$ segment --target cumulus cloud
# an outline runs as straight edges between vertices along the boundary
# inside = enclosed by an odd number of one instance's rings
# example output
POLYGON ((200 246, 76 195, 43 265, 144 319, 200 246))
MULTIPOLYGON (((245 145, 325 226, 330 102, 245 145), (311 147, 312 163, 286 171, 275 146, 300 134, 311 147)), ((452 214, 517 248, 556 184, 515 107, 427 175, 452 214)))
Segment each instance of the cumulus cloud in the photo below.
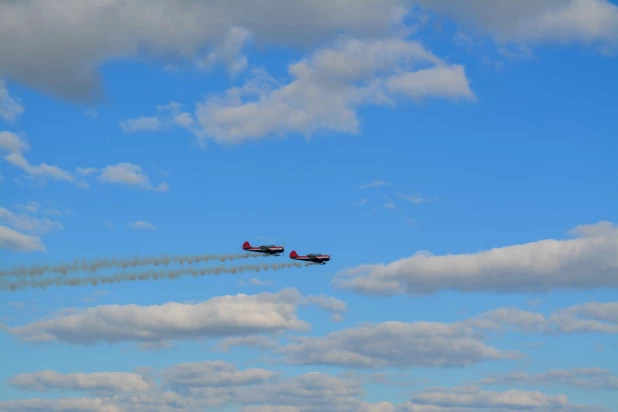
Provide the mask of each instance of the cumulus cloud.
POLYGON ((52 371, 46 371, 17 375, 8 382, 21 390, 84 390, 97 392, 102 397, 51 400, 33 399, 0 402, 1 410, 73 410, 142 411, 159 410, 164 411, 191 412, 214 406, 239 405, 247 410, 270 410, 274 411, 297 410, 304 412, 314 412, 332 409, 344 412, 383 412, 386 402, 371 404, 363 401, 364 392, 358 383, 326 374, 313 372, 298 376, 284 377, 277 372, 256 368, 240 370, 233 365, 222 361, 184 363, 166 367, 159 371, 151 371, 150 377, 135 373, 114 372, 82 374, 62 374, 52 371), (156 385, 154 377, 160 377, 161 385, 156 385))
POLYGON ((5 222, 14 229, 19 231, 39 235, 45 234, 55 230, 60 230, 64 229, 61 223, 47 219, 41 219, 25 214, 16 214, 3 207, 0 207, 0 220, 5 222))
POLYGON ((0 226, 0 249, 8 249, 14 251, 24 252, 37 251, 47 251, 41 240, 40 237, 36 236, 25 235, 5 226, 0 226))
POLYGON ((277 333, 289 330, 306 330, 311 326, 296 317, 297 306, 305 303, 304 298, 296 289, 290 288, 274 293, 263 293, 252 295, 239 294, 216 297, 199 303, 187 304, 171 302, 160 305, 143 306, 135 305, 106 305, 93 307, 77 313, 59 316, 8 329, 11 334, 21 337, 24 342, 59 342, 82 345, 91 345, 99 342, 114 343, 126 341, 132 341, 144 343, 155 343, 167 340, 234 337, 270 333, 277 333))
POLYGON ((98 169, 91 167, 82 168, 84 167, 78 167, 77 170, 78 173, 86 176, 91 175, 97 172, 98 170, 98 169))
POLYGON ((532 386, 541 387, 545 386, 566 385, 572 387, 583 389, 595 389, 618 390, 618 378, 611 375, 611 370, 600 368, 575 368, 571 369, 554 369, 541 373, 532 374, 524 372, 517 371, 504 374, 492 374, 483 379, 480 383, 486 385, 507 385, 532 386))
MULTIPOLYGON (((46 251, 40 236, 55 230, 63 230, 64 228, 61 223, 44 218, 38 218, 25 213, 18 214, 0 206, 0 223, 4 223, 9 226, 0 226, 0 249, 9 249, 15 251, 29 252, 30 251, 46 251)), ((24 205, 16 205, 21 209, 30 213, 39 213, 40 204, 37 202, 29 202, 24 205)), ((42 212, 47 214, 51 209, 47 209, 42 212)))
POLYGON ((127 162, 124 162, 113 165, 109 165, 102 169, 98 178, 101 182, 119 184, 130 186, 134 186, 143 189, 164 192, 168 191, 168 186, 166 182, 162 182, 156 187, 151 184, 150 179, 143 171, 140 166, 127 162))
POLYGON ((25 203, 16 203, 15 207, 27 213, 57 216, 63 216, 72 212, 72 211, 67 209, 61 210, 54 206, 52 202, 50 201, 39 202, 35 201, 28 201, 25 203))
POLYGON ((453 323, 425 322, 400 322, 392 321, 339 330, 321 337, 292 337, 293 342, 275 351, 284 355, 289 363, 300 365, 324 365, 363 369, 396 367, 400 368, 415 367, 458 367, 472 365, 491 360, 514 360, 525 356, 518 352, 510 350, 499 350, 484 343, 485 335, 490 332, 503 333, 512 331, 531 334, 618 333, 617 303, 588 302, 584 304, 560 309, 550 316, 514 308, 499 308, 453 323), (583 320, 575 317, 585 315, 593 319, 583 320))
POLYGON ((516 359, 520 357, 519 353, 512 351, 502 351, 484 344, 482 339, 474 329, 462 324, 449 324, 433 322, 413 322, 409 323, 392 321, 378 324, 372 324, 333 332, 323 337, 298 337, 293 339, 298 342, 287 345, 278 351, 287 356, 288 362, 300 365, 321 365, 342 366, 352 368, 416 367, 458 367, 471 365, 489 360, 516 359))
MULTIPOLYGON (((21 169, 27 174, 28 178, 42 182, 48 179, 73 182, 78 187, 87 189, 90 185, 85 178, 99 171, 99 169, 91 167, 78 167, 75 174, 57 166, 44 163, 33 165, 24 157, 24 152, 30 151, 30 146, 26 140, 14 133, 7 131, 0 131, 0 151, 9 152, 4 158, 8 162, 21 169)), ((109 165, 100 170, 99 181, 127 185, 149 190, 160 191, 168 191, 168 186, 166 182, 162 182, 157 186, 153 188, 148 176, 144 174, 140 166, 126 162, 109 165)))
POLYGON ((118 372, 80 373, 70 373, 64 374, 51 370, 45 370, 36 372, 19 374, 11 378, 7 383, 21 390, 43 392, 54 390, 88 391, 97 392, 135 392, 152 390, 154 387, 154 383, 143 376, 136 373, 118 372))
POLYGON ((164 385, 175 390, 190 388, 219 387, 233 387, 253 384, 267 381, 277 376, 277 373, 270 371, 256 368, 243 370, 243 371, 238 370, 232 365, 222 361, 208 361, 204 362, 179 364, 165 369, 162 374, 164 385))
POLYGON ((463 67, 450 65, 426 50, 420 43, 396 38, 362 40, 345 37, 339 40, 331 47, 319 50, 298 62, 289 65, 288 73, 292 80, 283 83, 272 77, 263 70, 254 70, 252 78, 242 86, 229 89, 222 95, 212 95, 203 102, 197 104, 196 117, 200 127, 198 138, 210 138, 219 143, 237 143, 290 133, 309 135, 323 131, 332 131, 344 133, 358 133, 361 126, 355 109, 365 104, 394 105, 401 98, 421 99, 430 97, 475 100, 463 67))
POLYGON ((195 120, 192 114, 182 110, 182 104, 175 102, 171 102, 166 105, 161 105, 157 107, 157 114, 152 116, 144 116, 133 119, 127 119, 120 122, 120 126, 125 133, 148 132, 154 132, 169 129, 175 126, 181 127, 191 131, 195 131, 195 120))
POLYGON ((147 117, 143 116, 133 119, 124 120, 120 124, 121 128, 126 132, 130 133, 140 131, 158 131, 161 127, 161 123, 158 118, 154 117, 147 117))
POLYGON ((220 350, 224 352, 228 352, 231 347, 239 346, 243 346, 258 349, 272 349, 278 346, 276 341, 266 336, 245 336, 243 337, 239 337, 227 338, 223 339, 215 345, 215 350, 220 350))
POLYGON ((417 3, 437 13, 449 16, 473 31, 488 34, 500 44, 513 43, 520 45, 546 43, 562 44, 573 43, 611 47, 618 45, 618 6, 607 0, 539 0, 532 2, 513 2, 509 0, 489 0, 485 1, 465 0, 455 2, 448 0, 416 0, 417 3))
POLYGON ((0 55, 4 56, 0 64, 0 75, 46 92, 72 100, 85 102, 99 99, 103 94, 96 68, 109 60, 138 55, 171 61, 192 61, 207 67, 216 60, 222 60, 233 73, 245 67, 243 56, 237 55, 250 34, 260 43, 308 47, 318 44, 342 31, 357 36, 376 36, 390 31, 403 17, 401 6, 404 0, 365 0, 359 1, 345 0, 336 2, 308 0, 291 3, 279 0, 266 0, 232 5, 227 2, 172 2, 161 0, 140 0, 129 3, 121 0, 83 3, 77 0, 62 0, 51 5, 47 0, 36 0, 27 2, 0 2, 0 55), (67 10, 67 13, 56 13, 58 9, 67 10))
POLYGON ((24 157, 23 153, 30 150, 30 145, 24 140, 14 133, 7 131, 0 131, 0 149, 9 153, 3 158, 8 162, 24 171, 29 177, 42 179, 49 178, 55 180, 73 181, 73 179, 70 172, 64 170, 57 166, 44 163, 37 165, 33 165, 24 157))
POLYGON ((411 400, 401 407, 401 411, 414 412, 474 412, 480 410, 490 412, 519 411, 524 410, 534 412, 554 411, 567 412, 583 411, 598 412, 610 412, 606 409, 587 405, 577 405, 569 403, 567 395, 547 395, 537 391, 524 391, 512 389, 504 392, 483 391, 474 386, 461 386, 453 388, 436 388, 416 393, 412 396, 411 400))
POLYGON ((578 226, 570 232, 576 239, 560 240, 549 239, 518 245, 502 247, 476 253, 436 256, 423 252, 386 264, 363 265, 338 273, 333 280, 335 286, 366 294, 391 295, 406 293, 412 295, 432 294, 440 290, 515 292, 544 292, 554 289, 587 289, 603 287, 615 288, 618 284, 618 228, 610 222, 600 222, 593 225, 578 226))
POLYGON ((25 110, 24 106, 17 100, 11 97, 4 81, 5 80, 0 79, 0 118, 6 122, 14 122, 25 110))
POLYGON ((120 412, 124 410, 115 405, 111 399, 95 398, 60 398, 58 399, 26 399, 18 400, 0 401, 0 406, 3 410, 8 412, 17 411, 36 411, 71 412, 75 411, 86 412, 120 412))
POLYGON ((152 223, 145 221, 135 221, 129 226, 133 229, 140 230, 156 230, 156 228, 152 223))
POLYGON ((550 316, 549 320, 554 324, 557 331, 561 333, 587 333, 591 332, 600 333, 618 333, 618 302, 589 302, 584 304, 574 306, 560 310, 550 316))
MULTIPOLYGON (((410 401, 399 405, 386 401, 371 403, 364 400, 365 392, 357 381, 318 372, 312 372, 297 376, 284 376, 279 373, 257 368, 240 370, 228 363, 207 361, 168 366, 159 372, 153 371, 152 376, 147 378, 135 373, 123 375, 116 372, 97 374, 49 374, 42 389, 47 389, 51 380, 53 389, 104 389, 99 398, 47 399, 26 399, 0 402, 1 410, 104 411, 109 412, 132 411, 192 412, 217 407, 235 406, 244 412, 262 411, 275 412, 321 412, 328 410, 343 412, 397 412, 412 411, 435 412, 468 412, 481 409, 491 412, 523 409, 539 412, 548 410, 564 412, 585 411, 606 411, 605 409, 571 404, 565 395, 547 395, 540 392, 529 392, 514 390, 503 392, 482 391, 476 386, 463 386, 452 388, 431 388, 413 394, 410 401), (119 382, 111 382, 102 377, 111 377, 118 373, 119 382), (161 384, 157 385, 152 377, 161 377, 161 384), (129 382, 126 388, 119 384, 123 381, 129 382)), ((20 389, 38 389, 38 381, 33 387, 31 375, 41 376, 36 372, 27 377, 10 380, 27 382, 20 389)))
POLYGON ((480 329, 507 332, 512 330, 527 333, 561 334, 582 333, 604 333, 611 334, 618 333, 618 320, 616 315, 618 308, 618 302, 588 302, 583 304, 560 309, 548 316, 515 308, 499 308, 482 313, 475 317, 460 321, 460 324, 480 329))
MULTIPOLYGON (((618 35, 618 7, 607 0, 544 0, 522 3, 505 0, 490 1, 406 0, 303 0, 290 3, 284 0, 243 1, 240 5, 226 2, 180 2, 136 0, 130 3, 119 0, 83 3, 77 0, 60 0, 51 5, 47 0, 35 0, 26 2, 0 2, 0 55, 5 57, 0 63, 0 75, 53 95, 84 102, 101 98, 103 94, 97 68, 108 61, 133 56, 145 57, 155 61, 164 60, 172 66, 191 63, 198 67, 211 68, 215 63, 222 62, 233 75, 249 66, 244 51, 248 41, 261 45, 298 46, 303 50, 323 44, 342 32, 361 39, 382 37, 397 32, 413 32, 415 24, 405 27, 404 20, 415 5, 421 5, 434 12, 451 17, 471 31, 489 34, 500 44, 511 42, 522 48, 527 43, 555 42, 560 44, 571 42, 600 45, 606 49, 615 46, 618 35), (56 7, 69 12, 55 14, 56 7), (145 18, 143 12, 147 7, 149 12, 145 18)), ((416 89, 422 84, 413 79, 416 89)))

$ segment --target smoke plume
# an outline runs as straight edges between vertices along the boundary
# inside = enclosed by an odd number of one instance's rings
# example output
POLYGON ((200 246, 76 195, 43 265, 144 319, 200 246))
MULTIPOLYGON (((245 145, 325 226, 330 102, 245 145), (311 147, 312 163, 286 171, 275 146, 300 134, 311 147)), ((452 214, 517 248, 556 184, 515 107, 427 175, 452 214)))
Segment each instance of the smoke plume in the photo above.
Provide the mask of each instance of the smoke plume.
POLYGON ((24 279, 14 282, 4 282, 0 283, 0 289, 14 291, 30 288, 40 288, 45 289, 51 286, 61 287, 66 286, 96 286, 100 284, 109 284, 125 282, 167 279, 176 279, 188 276, 198 277, 199 276, 229 274, 238 274, 247 271, 258 271, 276 270, 294 267, 298 268, 310 266, 311 263, 302 264, 297 262, 292 263, 247 265, 227 267, 225 266, 209 267, 196 269, 187 267, 171 270, 135 272, 136 273, 118 273, 110 275, 100 275, 81 277, 74 277, 58 276, 46 278, 38 278, 24 279))
POLYGON ((112 268, 119 269, 135 268, 141 266, 168 266, 174 264, 191 264, 218 260, 222 262, 244 259, 264 257, 265 255, 250 253, 244 253, 240 254, 214 254, 192 255, 178 256, 140 257, 119 259, 115 258, 108 258, 92 260, 76 260, 70 263, 62 263, 55 265, 35 265, 27 267, 21 266, 12 269, 0 271, 0 277, 17 276, 40 276, 46 273, 57 273, 65 275, 71 272, 95 272, 99 270, 112 268))

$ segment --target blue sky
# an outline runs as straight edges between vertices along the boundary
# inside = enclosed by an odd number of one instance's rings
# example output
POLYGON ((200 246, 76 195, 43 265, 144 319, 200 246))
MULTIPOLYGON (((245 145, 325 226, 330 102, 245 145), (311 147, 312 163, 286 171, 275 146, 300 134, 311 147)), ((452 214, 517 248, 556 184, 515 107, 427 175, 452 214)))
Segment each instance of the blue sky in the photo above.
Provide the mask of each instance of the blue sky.
MULTIPOLYGON (((363 411, 367 412, 509 410, 611 411, 618 409, 617 313, 618 239, 617 142, 618 4, 606 0, 516 3, 372 1, 299 2, 293 6, 273 0, 234 6, 176 2, 94 3, 77 9, 73 0, 4 3, 0 7, 0 37, 13 39, 0 44, 0 139, 0 259, 2 272, 0 410, 117 411, 363 411), (166 269, 152 266, 36 276, 6 274, 11 268, 107 258, 241 254, 246 239, 254 245, 286 243, 284 256, 225 261, 224 266, 291 263, 289 252, 331 254, 328 265, 112 284, 8 290, 7 285, 21 280, 115 275, 166 269)), ((199 270, 222 264, 210 262, 169 266, 199 270)))

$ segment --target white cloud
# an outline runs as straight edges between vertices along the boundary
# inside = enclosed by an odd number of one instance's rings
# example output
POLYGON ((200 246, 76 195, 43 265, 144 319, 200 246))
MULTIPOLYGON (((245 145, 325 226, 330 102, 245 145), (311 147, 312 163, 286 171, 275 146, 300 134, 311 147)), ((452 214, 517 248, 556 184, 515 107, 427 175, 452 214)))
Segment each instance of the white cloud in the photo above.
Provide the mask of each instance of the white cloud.
POLYGON ((253 286, 262 286, 271 285, 275 283, 271 280, 261 280, 257 278, 251 278, 248 282, 243 280, 239 280, 238 283, 239 285, 244 286, 250 285, 253 286))
POLYGON ((341 366, 351 368, 416 367, 460 367, 476 364, 488 360, 517 359, 522 355, 513 351, 504 351, 485 345, 474 329, 464 324, 449 324, 433 322, 414 322, 410 323, 390 321, 378 324, 372 324, 333 332, 323 337, 298 337, 293 339, 298 342, 289 344, 278 351, 286 355, 289 363, 301 365, 320 365, 341 366))
POLYGON ((333 2, 321 0, 305 0, 292 3, 279 0, 269 0, 231 5, 227 2, 172 2, 161 0, 139 0, 128 3, 121 0, 110 0, 103 3, 74 0, 61 0, 52 5, 47 0, 36 0, 28 2, 0 2, 0 54, 4 57, 0 64, 0 75, 52 94, 79 101, 91 101, 102 96, 97 67, 110 60, 139 55, 157 59, 169 57, 208 65, 214 60, 222 60, 231 72, 236 72, 245 66, 244 57, 237 54, 250 33, 257 43, 311 47, 321 43, 342 31, 357 36, 374 36, 389 32, 401 21, 403 0, 349 0, 333 2), (56 13, 60 8, 67 13, 56 13))
POLYGON ((286 356, 288 363, 302 365, 324 365, 354 368, 460 367, 467 366, 490 360, 514 360, 523 356, 519 351, 499 350, 483 343, 488 332, 500 333, 514 331, 520 333, 564 334, 575 333, 618 333, 618 302, 589 302, 584 304, 561 309, 549 316, 514 308, 498 308, 454 323, 424 322, 402 322, 392 321, 339 330, 322 337, 293 337, 293 342, 276 351, 286 356), (577 319, 576 315, 593 318, 587 320, 577 319))
POLYGON ((39 211, 40 207, 41 206, 39 202, 31 201, 29 201, 25 204, 15 204, 17 208, 22 209, 29 213, 36 213, 39 211))
POLYGON ((226 66, 230 75, 234 75, 244 70, 248 67, 248 59, 242 52, 250 38, 251 34, 245 29, 238 27, 232 27, 229 31, 224 41, 205 56, 202 60, 198 62, 198 67, 210 69, 218 62, 222 61, 226 66))
POLYGON ((50 178, 56 180, 72 181, 73 179, 70 172, 62 169, 57 166, 44 163, 37 165, 33 165, 23 156, 23 152, 29 151, 30 147, 28 143, 12 132, 6 131, 0 131, 0 148, 10 153, 5 156, 5 160, 17 167, 21 169, 32 178, 50 178))
POLYGON ((570 232, 577 238, 566 240, 543 240, 520 245, 502 247, 477 253, 437 256, 424 252, 387 264, 362 265, 339 273, 333 281, 336 286, 368 294, 393 295, 403 293, 414 295, 431 294, 444 289, 454 289, 467 292, 488 290, 502 292, 543 292, 558 288, 583 289, 618 286, 618 228, 609 222, 600 222, 593 225, 579 226, 570 232))
POLYGON ((213 387, 236 386, 248 385, 267 381, 277 376, 277 373, 261 369, 247 369, 242 371, 238 370, 232 365, 222 361, 206 361, 204 362, 198 362, 179 364, 165 369, 162 374, 165 386, 177 390, 183 388, 194 388, 213 387))
POLYGON ((376 187, 389 186, 390 184, 391 183, 381 180, 373 180, 372 182, 365 184, 361 185, 360 188, 363 189, 376 187))
POLYGON ((215 349, 225 352, 229 352, 230 348, 236 346, 244 346, 253 348, 258 349, 272 349, 276 347, 278 342, 266 336, 245 336, 239 337, 227 338, 223 339, 215 345, 215 349))
POLYGON ((78 173, 82 175, 86 175, 87 176, 95 173, 99 170, 98 169, 91 167, 81 168, 83 167, 78 167, 77 170, 78 173))
POLYGON ((618 390, 618 378, 611 375, 611 371, 607 369, 597 368, 575 368, 571 369, 554 369, 541 373, 532 374, 524 372, 512 372, 504 374, 492 374, 483 379, 480 383, 484 385, 533 386, 537 387, 541 386, 567 385, 568 386, 583 389, 595 389, 618 390))
POLYGON ((559 310, 547 317, 539 313, 530 312, 514 308, 501 308, 488 311, 459 323, 472 327, 490 330, 506 330, 511 329, 528 333, 566 334, 575 333, 604 333, 613 334, 618 333, 618 320, 616 315, 618 308, 618 302, 589 302, 573 306, 559 310))
POLYGON ((99 117, 97 110, 93 109, 89 109, 84 111, 83 115, 90 118, 95 119, 99 117))
POLYGON ((25 235, 5 226, 0 226, 0 249, 6 249, 23 252, 38 251, 46 251, 45 247, 41 241, 40 237, 25 235))
POLYGON ((440 97, 454 99, 477 100, 469 86, 469 81, 466 76, 464 67, 460 65, 453 65, 451 66, 440 66, 391 76, 386 81, 386 88, 393 94, 398 94, 417 99, 427 98, 435 96, 440 97))
POLYGON ((580 333, 585 332, 608 333, 618 333, 618 302, 589 302, 584 304, 574 306, 560 310, 551 316, 549 319, 555 326, 556 330, 561 333, 580 333))
POLYGON ((159 131, 177 126, 191 131, 196 132, 195 126, 195 121, 192 115, 188 112, 182 111, 182 104, 173 101, 165 105, 161 105, 157 107, 157 114, 152 116, 124 120, 119 124, 125 133, 146 132, 154 132, 159 131))
POLYGON ((410 195, 402 193, 397 193, 396 195, 401 198, 411 203, 418 204, 426 202, 429 202, 429 199, 419 195, 410 195))
POLYGON ((144 189, 163 192, 168 191, 168 186, 166 182, 162 182, 156 187, 152 186, 149 177, 145 175, 141 167, 138 165, 126 162, 122 162, 114 165, 109 165, 102 169, 98 179, 103 182, 110 183, 121 184, 138 187, 144 189))
POLYGON ((28 213, 35 214, 40 214, 52 216, 63 216, 72 213, 72 211, 67 209, 61 210, 54 206, 52 202, 50 201, 39 202, 35 201, 28 201, 23 204, 18 203, 14 206, 19 209, 28 213))
POLYGON ((122 121, 120 125, 124 132, 131 133, 141 131, 159 131, 161 127, 161 123, 158 118, 154 117, 147 117, 143 116, 134 119, 130 119, 122 121))
POLYGON ((22 337, 24 342, 60 342, 85 345, 100 342, 114 343, 128 341, 156 343, 165 340, 232 337, 282 332, 288 330, 307 330, 309 325, 296 317, 297 305, 312 304, 295 289, 284 289, 276 293, 262 293, 254 295, 246 295, 242 294, 217 297, 195 304, 184 304, 171 302, 160 305, 143 306, 135 305, 108 305, 92 307, 78 313, 38 321, 9 329, 10 333, 22 337))
POLYGON ((465 0, 454 2, 447 0, 416 0, 416 2, 436 12, 445 14, 452 17, 473 31, 481 31, 493 36, 498 43, 513 42, 517 44, 536 43, 548 43, 561 44, 572 43, 604 45, 612 47, 617 45, 618 37, 618 6, 606 0, 539 0, 532 2, 513 2, 509 0, 495 0, 487 1, 465 0))
POLYGON ((61 230, 65 228, 58 222, 47 219, 39 219, 25 214, 17 215, 3 207, 0 207, 0 221, 5 221, 8 225, 17 230, 23 232, 28 232, 33 234, 40 235, 56 230, 61 230))
POLYGON ((100 394, 98 398, 25 399, 0 402, 1 410, 101 411, 106 412, 135 411, 190 412, 235 406, 240 412, 321 412, 325 411, 352 412, 398 412, 411 411, 434 412, 471 412, 479 409, 490 412, 517 410, 569 412, 581 411, 594 412, 608 410, 591 406, 570 404, 566 395, 547 395, 537 391, 512 390, 505 392, 481 391, 478 387, 470 385, 451 388, 430 388, 412 394, 410 401, 399 405, 385 401, 370 403, 364 400, 365 393, 359 381, 313 371, 299 376, 284 376, 280 373, 258 368, 240 370, 231 364, 219 361, 208 361, 174 365, 163 368, 160 372, 153 370, 141 374, 112 372, 81 374, 76 373, 64 374, 48 371, 23 374, 21 389, 47 390, 52 389, 88 390, 100 394), (158 386, 153 379, 158 376, 162 383, 158 386))
POLYGON ((136 221, 129 226, 133 229, 142 230, 156 230, 156 228, 152 223, 145 221, 136 221))
POLYGON ((0 119, 2 119, 6 122, 14 122, 25 110, 23 105, 18 101, 11 97, 4 81, 0 78, 0 119))
MULTIPOLYGON (((0 149, 9 153, 4 157, 6 161, 21 169, 27 174, 30 179, 38 179, 40 182, 48 178, 56 180, 69 181, 74 183, 78 187, 87 189, 90 185, 87 181, 77 175, 88 177, 100 170, 99 169, 91 167, 77 167, 77 173, 72 173, 57 166, 44 163, 37 165, 31 165, 29 161, 24 157, 23 153, 30 150, 30 145, 23 139, 14 133, 7 131, 0 131, 0 149)), ((145 175, 140 166, 127 162, 123 162, 104 167, 100 171, 99 180, 103 182, 123 184, 130 185, 144 189, 166 192, 169 188, 166 182, 162 182, 154 188, 151 184, 149 178, 145 175)))
POLYGON ((13 377, 8 381, 8 384, 22 390, 31 391, 46 392, 54 389, 59 390, 89 391, 100 392, 122 392, 147 391, 153 389, 153 382, 146 380, 144 376, 135 373, 117 372, 81 373, 72 373, 64 374, 51 370, 45 370, 37 372, 20 374, 13 377))
POLYGON ((76 411, 83 412, 122 412, 122 408, 115 406, 111 399, 93 398, 61 398, 59 399, 28 399, 18 400, 0 401, 0 406, 3 410, 8 412, 17 411, 34 411, 67 412, 72 412, 76 411))
POLYGON ((290 133, 309 135, 326 130, 344 133, 359 133, 360 125, 356 112, 357 107, 368 104, 395 105, 398 97, 424 98, 429 97, 475 99, 462 67, 449 65, 425 49, 420 43, 394 37, 385 39, 361 40, 343 37, 332 47, 319 50, 309 57, 289 66, 287 70, 292 79, 284 85, 263 71, 254 71, 253 77, 242 86, 229 89, 222 95, 212 95, 203 102, 197 104, 196 117, 201 128, 198 134, 199 138, 210 138, 219 143, 236 143, 290 133))
POLYGON ((512 389, 504 392, 483 391, 474 386, 461 386, 453 388, 435 388, 415 393, 409 402, 401 406, 401 411, 416 412, 475 412, 480 410, 490 412, 520 411, 541 412, 549 411, 564 412, 586 411, 595 412, 610 412, 606 409, 585 405, 576 405, 569 403, 567 396, 562 394, 558 395, 547 395, 537 391, 524 391, 512 389))
MULTIPOLYGON (((242 411, 303 412, 322 412, 326 410, 334 410, 344 412, 393 412, 393 405, 387 402, 372 404, 363 401, 364 391, 356 382, 321 373, 314 372, 292 377, 282 377, 280 373, 257 368, 240 370, 225 362, 198 362, 169 366, 158 374, 162 379, 162 386, 144 388, 142 383, 149 384, 153 381, 149 378, 140 382, 140 374, 127 374, 117 383, 110 383, 109 388, 117 389, 97 398, 49 399, 28 399, 8 401, 0 401, 0 408, 4 411, 25 410, 78 411, 95 411, 112 412, 129 411, 143 412, 155 410, 165 412, 190 412, 205 410, 215 407, 240 406, 242 411), (121 382, 131 379, 133 384, 126 388, 119 387, 121 382), (134 393, 127 393, 130 386, 134 393)), ((75 374, 57 374, 56 380, 64 380, 64 385, 55 385, 55 389, 69 388, 82 389, 86 386, 105 387, 108 382, 103 382, 104 377, 112 377, 116 372, 101 373, 97 379, 91 374, 84 374, 78 379, 75 374), (73 377, 68 383, 68 375, 73 377)))
POLYGON ((222 61, 231 73, 236 73, 248 66, 243 50, 249 39, 258 45, 299 46, 304 49, 321 45, 341 33, 363 39, 376 38, 398 32, 412 32, 414 27, 405 27, 403 21, 413 7, 419 3, 433 11, 451 16, 467 28, 489 34, 500 43, 562 43, 598 44, 606 49, 616 46, 618 35, 618 7, 607 0, 540 0, 532 2, 516 2, 509 0, 464 0, 455 2, 448 0, 354 0, 300 0, 292 3, 282 0, 245 1, 233 5, 227 2, 172 2, 161 0, 136 0, 129 3, 119 0, 86 3, 76 0, 58 0, 52 6, 47 0, 34 0, 27 2, 0 2, 0 53, 4 58, 0 63, 0 75, 52 94, 79 101, 90 101, 103 97, 97 67, 108 61, 138 55, 157 61, 164 59, 176 66, 184 62, 191 62, 200 67, 210 68, 214 62, 222 61), (65 13, 56 13, 57 8, 69 11, 65 13))

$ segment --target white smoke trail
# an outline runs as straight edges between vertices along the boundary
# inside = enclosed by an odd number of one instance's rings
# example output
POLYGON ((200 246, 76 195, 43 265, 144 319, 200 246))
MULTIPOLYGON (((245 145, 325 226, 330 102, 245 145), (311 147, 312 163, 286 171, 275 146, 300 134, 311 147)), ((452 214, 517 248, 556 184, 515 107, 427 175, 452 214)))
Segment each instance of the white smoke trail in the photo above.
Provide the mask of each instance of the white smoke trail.
POLYGON ((48 278, 38 278, 24 279, 14 282, 4 282, 0 283, 0 289, 15 291, 30 288, 40 288, 45 289, 51 286, 78 286, 106 284, 135 281, 167 279, 176 279, 190 275, 194 277, 209 275, 232 274, 242 273, 246 271, 276 270, 294 267, 299 268, 312 265, 307 263, 303 264, 296 262, 291 263, 250 265, 235 266, 229 267, 224 266, 200 268, 199 269, 186 267, 172 270, 151 271, 132 273, 119 273, 111 275, 101 275, 71 278, 64 276, 59 276, 48 278))
POLYGON ((218 260, 222 262, 243 259, 256 258, 267 256, 254 253, 243 253, 241 254, 214 254, 192 255, 178 256, 140 257, 119 259, 115 258, 109 258, 90 260, 79 260, 69 263, 63 263, 55 265, 35 265, 27 267, 23 266, 7 270, 0 271, 0 277, 15 276, 40 276, 46 273, 58 273, 66 275, 70 272, 94 272, 102 269, 117 268, 127 269, 142 266, 166 266, 174 264, 190 264, 218 260))

